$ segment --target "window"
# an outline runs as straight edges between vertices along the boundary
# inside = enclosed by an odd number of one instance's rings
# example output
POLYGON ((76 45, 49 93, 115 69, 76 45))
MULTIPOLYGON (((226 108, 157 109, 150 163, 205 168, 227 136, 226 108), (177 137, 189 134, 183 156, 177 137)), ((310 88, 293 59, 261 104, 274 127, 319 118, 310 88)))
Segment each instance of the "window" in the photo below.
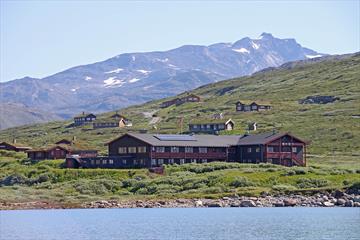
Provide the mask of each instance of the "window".
POLYGON ((178 153, 179 152, 179 148, 177 147, 171 147, 171 152, 174 153, 178 153))
POLYGON ((168 164, 174 164, 174 159, 168 159, 168 164))
POLYGON ((193 153, 193 147, 185 147, 185 152, 188 153, 193 153))
POLYGON ((268 152, 274 152, 274 148, 270 146, 268 146, 267 149, 268 152))
POLYGON ((184 164, 185 163, 185 159, 180 159, 180 164, 184 164))
POLYGON ((96 165, 100 165, 100 160, 96 160, 96 165))
POLYGON ((125 147, 119 147, 118 152, 119 154, 123 154, 127 153, 127 148, 125 147))
POLYGON ((140 165, 144 165, 144 159, 140 159, 139 161, 140 165))
POLYGON ((293 153, 297 153, 297 147, 292 147, 292 151, 293 153))
POLYGON ((91 160, 90 164, 91 162, 91 165, 93 165, 95 164, 95 160, 91 160))
POLYGON ((252 152, 252 148, 250 146, 248 149, 247 147, 247 152, 250 153, 252 152))
POLYGON ((207 148, 205 147, 200 147, 199 149, 199 153, 207 153, 207 148))
POLYGON ((193 130, 194 129, 197 129, 198 127, 198 125, 192 125, 193 130))
POLYGON ((210 129, 210 124, 208 124, 207 123, 206 128, 210 129))
POLYGON ((160 152, 161 153, 165 152, 165 147, 156 147, 156 152, 160 152))
POLYGON ((128 152, 131 153, 136 153, 136 147, 128 147, 128 152))
POLYGON ((42 155, 42 153, 41 152, 37 152, 36 155, 36 157, 41 157, 42 155))
POLYGON ((191 163, 196 163, 196 159, 191 159, 191 163))
POLYGON ((127 164, 127 160, 125 159, 123 159, 122 162, 122 164, 126 165, 127 164))
POLYGON ((202 159, 202 163, 207 163, 207 159, 202 159))
POLYGON ((114 163, 112 159, 110 159, 109 162, 109 164, 113 164, 114 163))
POLYGON ((151 163, 152 167, 154 165, 156 165, 156 159, 151 159, 151 163))
POLYGON ((107 164, 107 160, 105 158, 103 161, 102 159, 102 164, 107 164))
POLYGON ((138 147, 138 153, 146 153, 146 147, 144 146, 140 146, 142 147, 138 147))
POLYGON ((256 152, 260 152, 260 147, 257 147, 256 150, 256 152))
POLYGON ((158 165, 163 165, 164 164, 164 160, 162 159, 158 159, 158 165))

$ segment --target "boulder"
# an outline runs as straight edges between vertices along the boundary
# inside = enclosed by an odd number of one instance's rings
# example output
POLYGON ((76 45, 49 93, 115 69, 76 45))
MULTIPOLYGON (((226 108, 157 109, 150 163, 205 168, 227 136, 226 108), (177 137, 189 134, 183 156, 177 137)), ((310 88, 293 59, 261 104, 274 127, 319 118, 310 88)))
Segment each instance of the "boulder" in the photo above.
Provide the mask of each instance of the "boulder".
POLYGON ((337 189, 334 193, 333 191, 333 196, 338 199, 344 196, 344 193, 342 191, 338 190, 337 189))
POLYGON ((354 207, 360 207, 360 202, 354 202, 354 207))
POLYGON ((220 203, 212 202, 213 203, 209 203, 208 202, 207 207, 214 208, 221 207, 220 203))
POLYGON ((341 198, 337 199, 337 200, 336 204, 341 206, 344 205, 345 205, 346 201, 344 199, 341 198))
POLYGON ((353 201, 351 200, 347 201, 346 200, 345 207, 353 207, 354 205, 353 201))
POLYGON ((324 201, 326 202, 323 202, 324 207, 333 207, 334 205, 334 204, 328 201, 324 201))
POLYGON ((296 206, 297 204, 297 200, 293 199, 286 199, 282 202, 285 204, 283 205, 287 207, 290 206, 296 206))
POLYGON ((284 207, 284 202, 277 202, 273 203, 274 206, 277 207, 284 207))
POLYGON ((197 200, 196 202, 195 200, 195 207, 202 207, 203 206, 203 202, 201 200, 197 200))
POLYGON ((243 200, 240 204, 241 207, 256 207, 256 205, 254 201, 250 200, 243 200))
POLYGON ((360 196, 355 196, 353 199, 354 202, 360 202, 360 196))

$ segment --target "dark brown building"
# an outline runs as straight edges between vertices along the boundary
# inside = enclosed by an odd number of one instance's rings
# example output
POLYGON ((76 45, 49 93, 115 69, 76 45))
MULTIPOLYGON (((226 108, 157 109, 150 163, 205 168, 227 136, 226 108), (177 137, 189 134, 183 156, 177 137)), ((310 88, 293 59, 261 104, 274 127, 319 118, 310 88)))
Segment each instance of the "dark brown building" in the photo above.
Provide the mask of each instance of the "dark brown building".
POLYGON ((245 135, 241 136, 235 135, 167 135, 127 133, 107 143, 108 147, 109 156, 105 157, 87 158, 68 158, 67 161, 68 166, 72 166, 90 168, 149 168, 156 167, 166 164, 204 163, 215 161, 249 163, 270 163, 288 166, 306 166, 306 143, 298 138, 288 133, 266 133, 254 135, 245 135))
POLYGON ((88 114, 83 112, 82 114, 74 117, 74 125, 77 126, 86 124, 91 123, 96 120, 96 115, 95 115, 91 113, 88 114))
POLYGON ((168 101, 162 102, 160 106, 161 108, 165 108, 174 105, 180 105, 184 103, 191 102, 200 102, 201 98, 199 96, 192 94, 187 94, 187 95, 181 98, 176 98, 168 101))
POLYGON ((239 101, 236 104, 236 111, 241 112, 258 111, 270 110, 271 108, 271 106, 270 105, 266 105, 255 103, 257 102, 253 102, 250 104, 246 104, 239 101))
POLYGON ((55 145, 43 148, 34 149, 27 151, 28 157, 29 158, 33 160, 55 159, 65 159, 67 156, 72 155, 76 155, 80 157, 97 157, 97 150, 92 150, 82 149, 74 146, 70 146, 65 144, 57 144, 59 145, 55 145))
POLYGON ((211 120, 196 120, 189 123, 189 132, 198 133, 215 133, 221 131, 225 131, 223 130, 229 131, 234 129, 235 123, 231 119, 225 120, 217 119, 213 119, 211 120))
POLYGON ((13 143, 3 142, 0 143, 0 150, 5 150, 19 152, 24 152, 31 149, 31 147, 25 146, 21 144, 16 143, 15 139, 13 143))

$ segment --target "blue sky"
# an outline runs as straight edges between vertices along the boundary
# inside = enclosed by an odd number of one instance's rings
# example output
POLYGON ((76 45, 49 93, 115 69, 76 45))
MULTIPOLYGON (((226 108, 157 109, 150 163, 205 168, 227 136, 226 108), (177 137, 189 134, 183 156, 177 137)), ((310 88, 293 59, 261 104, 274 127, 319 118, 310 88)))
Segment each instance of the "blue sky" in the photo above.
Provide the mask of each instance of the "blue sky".
POLYGON ((280 38, 294 38, 302 45, 323 53, 338 54, 360 51, 360 4, 358 0, 326 1, 181 1, 172 2, 160 1, 24 1, 1 1, 0 21, 0 81, 7 81, 26 76, 37 77, 44 77, 77 65, 86 64, 104 60, 121 53, 166 50, 186 44, 207 45, 218 42, 234 42, 246 36, 254 38, 267 31, 280 38))

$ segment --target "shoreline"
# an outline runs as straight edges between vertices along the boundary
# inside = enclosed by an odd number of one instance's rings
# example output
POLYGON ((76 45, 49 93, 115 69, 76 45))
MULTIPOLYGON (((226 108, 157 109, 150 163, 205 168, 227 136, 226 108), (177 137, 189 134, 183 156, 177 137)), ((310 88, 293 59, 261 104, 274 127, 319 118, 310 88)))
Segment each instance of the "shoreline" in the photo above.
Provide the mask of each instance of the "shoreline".
POLYGON ((0 210, 17 210, 64 209, 82 209, 111 208, 210 208, 233 207, 318 207, 360 207, 360 194, 347 194, 340 191, 336 191, 331 194, 316 194, 311 196, 297 195, 264 196, 256 197, 235 196, 229 197, 225 197, 218 199, 195 198, 189 199, 181 198, 177 199, 155 200, 126 200, 122 201, 112 200, 99 200, 90 202, 78 203, 63 203, 43 201, 19 202, 0 202, 0 210))

